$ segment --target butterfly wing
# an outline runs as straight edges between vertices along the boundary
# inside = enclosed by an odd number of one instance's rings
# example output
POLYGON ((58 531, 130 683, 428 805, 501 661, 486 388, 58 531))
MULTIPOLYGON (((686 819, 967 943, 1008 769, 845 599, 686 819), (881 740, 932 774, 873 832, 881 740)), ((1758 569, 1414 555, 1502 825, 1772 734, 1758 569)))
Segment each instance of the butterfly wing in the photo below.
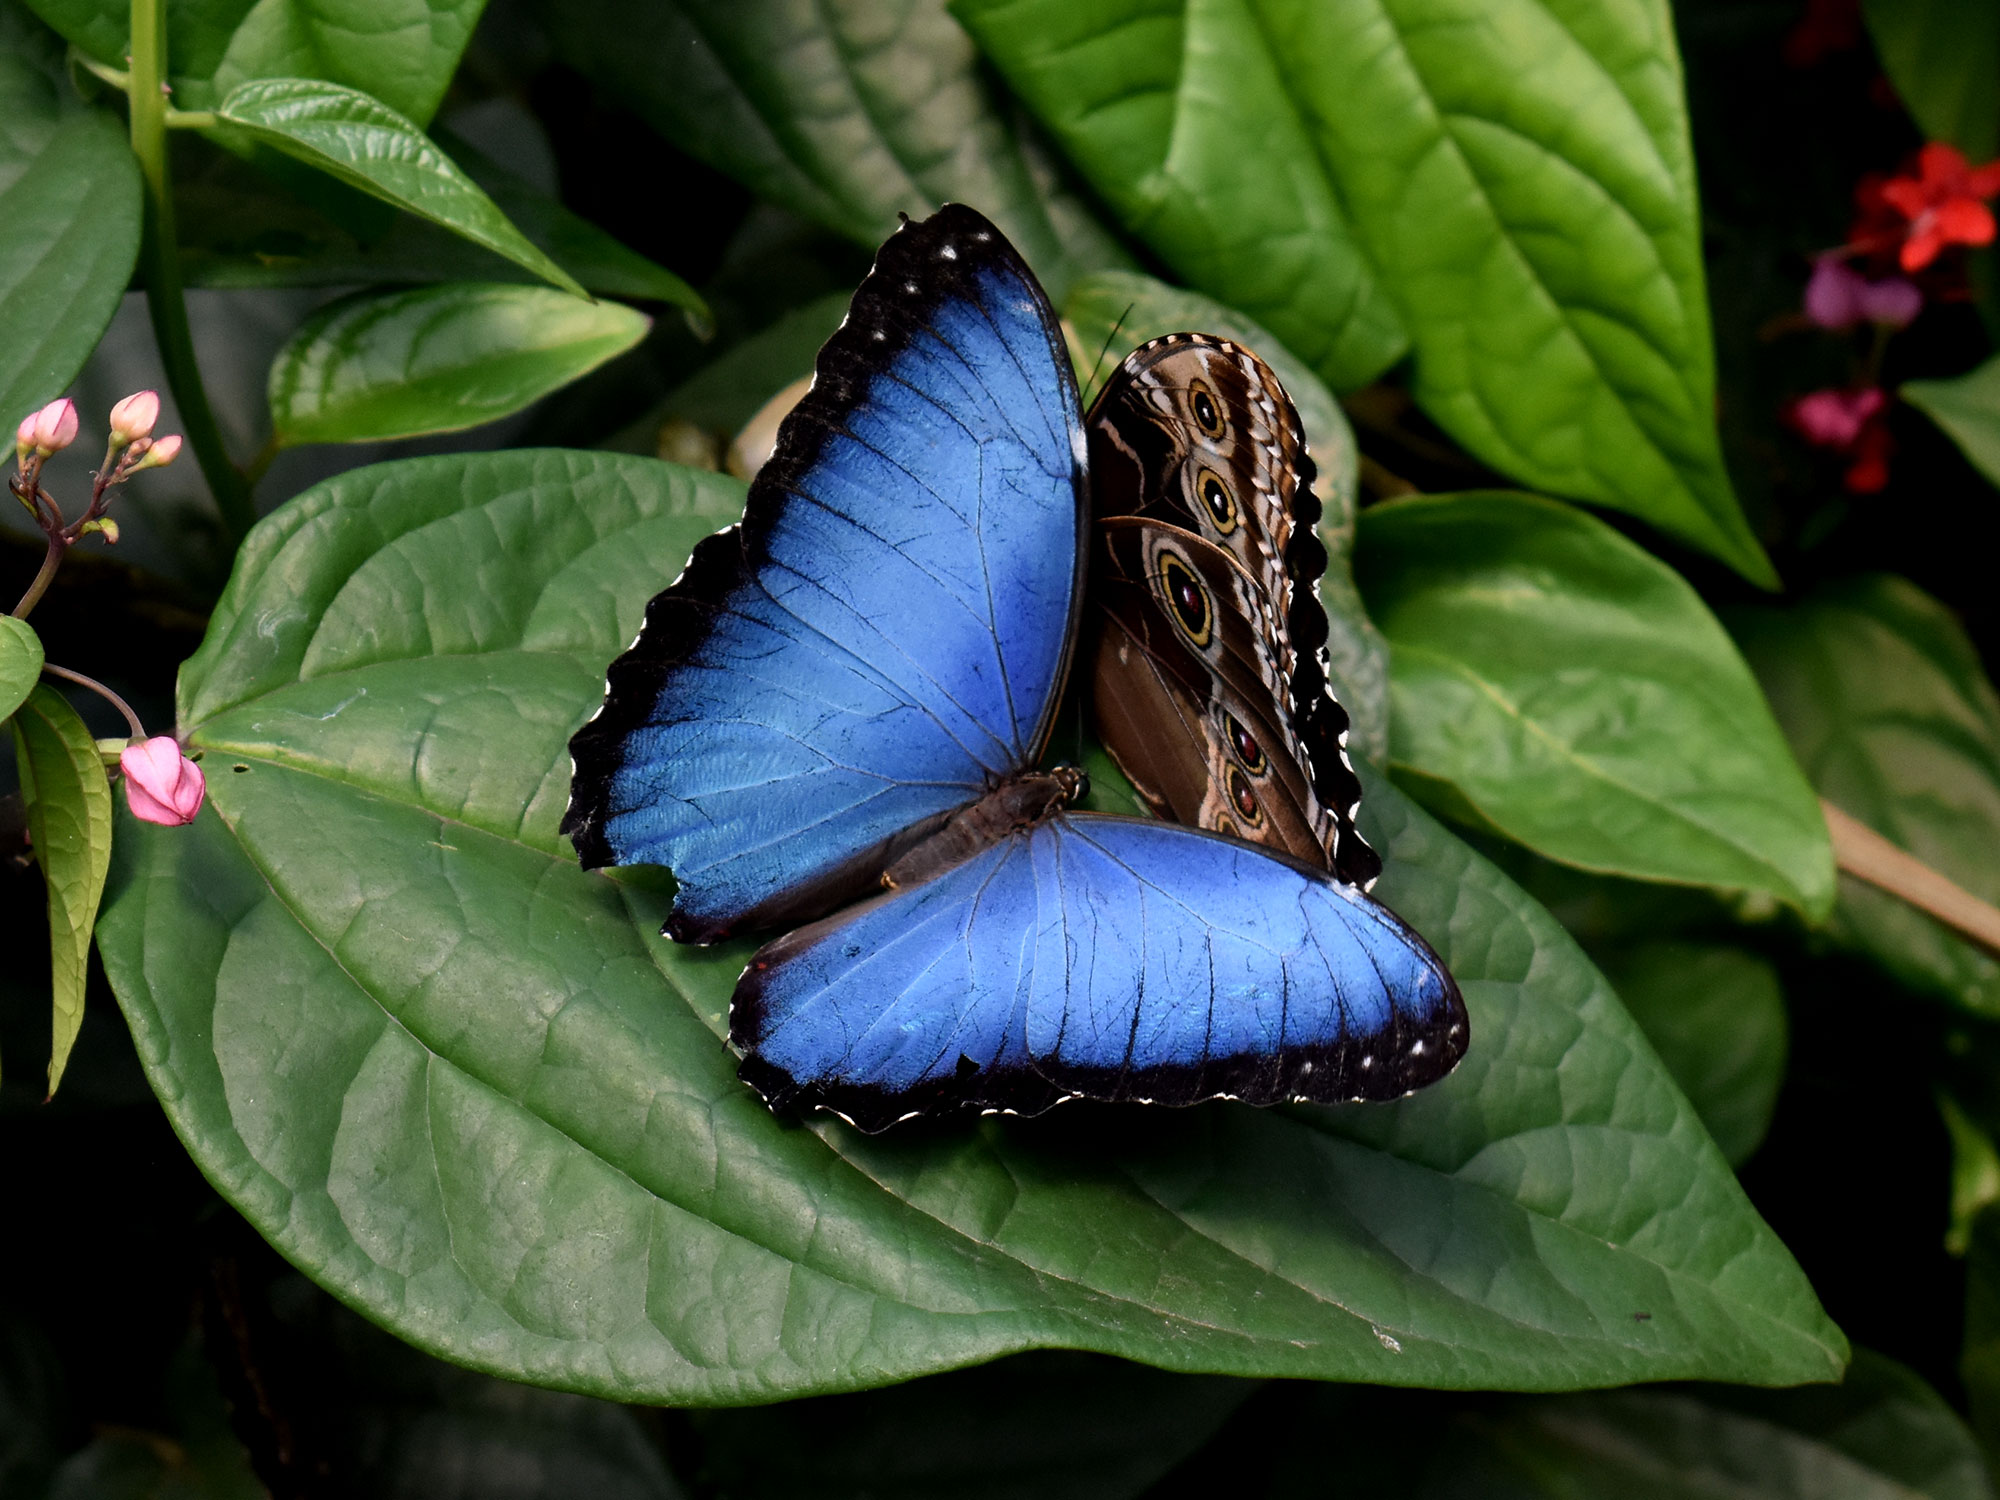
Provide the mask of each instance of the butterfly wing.
POLYGON ((1070 814, 1040 826, 1031 841, 1044 902, 1025 1032, 1026 1048, 1038 1072, 1064 1092, 1180 1105, 1225 1095, 1258 1104, 1394 1099, 1437 1080, 1457 1065, 1469 1036, 1463 1000, 1442 961, 1410 927, 1355 887, 1312 867, 1194 829, 1143 819, 1070 814))
POLYGON ((1186 643, 1153 590, 1122 587, 1112 549, 1100 541, 1096 595, 1109 615, 1093 649, 1100 732, 1111 754, 1163 816, 1242 835, 1331 869, 1344 881, 1367 887, 1381 867, 1353 824, 1361 789, 1344 751, 1348 717, 1328 689, 1323 654, 1328 624, 1315 587, 1328 559, 1313 530, 1320 508, 1310 486, 1314 471, 1296 409, 1274 374, 1250 350, 1213 336, 1177 333, 1141 346, 1107 383, 1087 421, 1096 519, 1134 517, 1196 536, 1226 558, 1252 587, 1223 592, 1214 601, 1239 610, 1241 646, 1227 660, 1254 675, 1254 685, 1225 685, 1212 677, 1216 654, 1196 651, 1193 665, 1136 652, 1142 641, 1186 643), (1279 732, 1258 742, 1273 760, 1290 760, 1305 794, 1257 830, 1246 830, 1218 812, 1236 799, 1216 789, 1210 774, 1236 763, 1224 715, 1248 725, 1239 708, 1246 697, 1262 706, 1257 716, 1279 732), (1119 690, 1115 679, 1136 669, 1143 678, 1119 690), (1294 836, 1300 819, 1312 830, 1310 842, 1294 836), (1193 687, 1192 703, 1174 685, 1193 687))
POLYGON ((742 524, 701 542, 680 579, 650 603, 639 639, 611 666, 604 709, 571 740, 575 771, 565 824, 587 867, 640 862, 670 865, 680 885, 669 933, 693 942, 818 914, 864 889, 887 863, 996 781, 1036 760, 1051 724, 1075 621, 1082 560, 1082 426, 1073 377, 1053 314, 1030 271, 994 227, 972 209, 951 205, 891 236, 818 361, 813 388, 783 424, 773 456, 752 485, 742 524))
POLYGON ((1034 1115, 1062 1096, 1035 1071, 1026 1053, 1025 1038, 1040 893, 1026 835, 1014 835, 921 884, 875 898, 764 946, 746 969, 731 1000, 730 1040, 745 1056, 741 1072, 773 1108, 819 1105, 872 1133, 915 1114, 968 1106, 1034 1115))
POLYGON ((1178 821, 1243 838, 1312 864, 1326 865, 1325 828, 1286 721, 1262 671, 1262 640, 1255 620, 1268 601, 1261 588, 1229 553, 1177 527, 1123 517, 1098 523, 1091 597, 1101 611, 1101 634, 1093 658, 1093 704, 1100 730, 1126 775, 1150 805, 1178 821))
POLYGON ((928 883, 891 893, 766 946, 742 976, 731 1010, 731 1041, 746 1054, 742 1073, 773 1105, 824 1105, 875 1131, 911 1114, 959 1104, 1031 1114, 1069 1095, 1183 1104, 1226 1095, 1257 1103, 1397 1098, 1446 1074, 1463 1054, 1468 1032, 1463 1002, 1446 969, 1422 939, 1378 903, 1320 871, 1196 829, 1142 819, 1069 814, 1012 835, 928 883))

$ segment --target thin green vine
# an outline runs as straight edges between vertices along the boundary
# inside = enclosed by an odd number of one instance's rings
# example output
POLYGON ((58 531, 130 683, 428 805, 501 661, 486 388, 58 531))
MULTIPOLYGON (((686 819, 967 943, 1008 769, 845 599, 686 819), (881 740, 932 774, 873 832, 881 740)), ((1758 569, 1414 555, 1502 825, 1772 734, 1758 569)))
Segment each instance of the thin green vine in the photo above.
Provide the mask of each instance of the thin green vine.
POLYGON ((202 382, 190 332, 180 271, 167 152, 166 48, 163 0, 131 0, 131 53, 128 86, 131 144, 143 174, 146 202, 144 249, 148 306, 156 337, 185 432, 215 499, 232 542, 241 540, 256 519, 250 489, 244 475, 230 460, 202 382))

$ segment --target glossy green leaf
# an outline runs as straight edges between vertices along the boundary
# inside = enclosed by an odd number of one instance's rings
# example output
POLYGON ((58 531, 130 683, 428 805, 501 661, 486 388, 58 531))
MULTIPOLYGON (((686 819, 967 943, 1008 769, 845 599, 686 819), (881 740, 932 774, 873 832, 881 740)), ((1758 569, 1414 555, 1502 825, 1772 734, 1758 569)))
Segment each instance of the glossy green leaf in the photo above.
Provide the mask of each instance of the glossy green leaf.
POLYGON ((1359 450, 1345 413, 1315 373, 1271 334, 1243 314, 1200 294, 1179 289, 1137 272, 1105 271, 1081 279, 1062 306, 1086 403, 1132 347, 1166 333, 1194 331, 1222 334, 1252 349, 1271 366, 1298 408, 1316 466, 1315 492, 1323 509, 1318 531, 1330 558, 1319 591, 1329 616, 1328 652, 1331 684, 1351 718, 1350 746, 1365 759, 1381 761, 1388 746, 1387 649, 1355 590, 1351 564, 1357 503, 1359 450))
POLYGON ((1732 1165, 1740 1167, 1755 1151, 1768 1130, 1784 1076, 1788 1046, 1787 1018, 1777 972, 1769 961, 1740 947, 1717 943, 1658 941, 1592 951, 1595 958, 1732 1165))
POLYGON ((1776 579, 1730 488, 1714 423, 1714 373, 1693 169, 1671 15, 1661 0, 1611 7, 1583 0, 953 0, 957 13, 1126 224, 1185 280, 1256 318, 1342 390, 1379 376, 1409 341, 1414 392, 1428 413, 1477 456, 1529 486, 1626 510, 1767 585, 1776 579))
POLYGON ((116 116, 104 111, 64 111, 52 81, 26 56, 0 50, 0 418, 9 433, 25 414, 61 394, 75 378, 103 334, 131 278, 139 244, 141 195, 138 169, 116 116))
MULTIPOLYGON (((416 284, 450 281, 541 281, 516 264, 425 219, 399 214, 387 232, 364 245, 348 228, 278 186, 265 172, 218 150, 191 168, 177 171, 174 184, 183 276, 189 286, 220 289, 416 284)), ((446 131, 438 130, 435 140, 512 223, 594 295, 680 306, 698 333, 710 323, 706 303, 679 276, 632 250, 446 131)))
POLYGON ((1408 327, 1357 237, 1343 195, 1317 159, 1313 123, 1273 53, 1283 47, 1241 5, 973 3, 953 8, 1128 227, 1156 250, 1180 278, 1229 302, 1274 331, 1340 389, 1354 388, 1380 375, 1411 347, 1408 327))
POLYGON ((1885 72, 1926 137, 1956 144, 1975 163, 1987 161, 2000 146, 2000 10, 1985 0, 1863 0, 1862 11, 1885 72))
POLYGON ((939 0, 900 0, 864 6, 744 5, 732 0, 606 0, 587 6, 544 0, 541 17, 566 59, 682 148, 744 182, 756 193, 872 247, 896 227, 898 211, 921 218, 943 201, 964 201, 990 216, 1026 256, 1058 301, 1076 274, 1128 259, 1058 174, 983 72, 973 45, 939 0))
POLYGON ((373 441, 467 428, 513 413, 636 345, 651 324, 643 314, 617 304, 587 302, 547 288, 500 284, 452 283, 385 294, 362 293, 329 305, 309 318, 273 361, 267 386, 275 434, 280 444, 373 441))
MULTIPOLYGON (((168 71, 177 107, 192 110, 212 109, 239 84, 261 78, 315 78, 363 90, 419 124, 428 122, 438 106, 484 6, 484 0, 231 0, 223 4, 166 3, 168 71)), ((108 66, 123 68, 129 52, 130 0, 26 0, 30 7, 85 54, 108 66)))
MULTIPOLYGON (((1968 459, 1996 484, 2000 486, 2000 356, 1996 356, 1975 369, 1951 380, 1908 381, 1899 389, 1904 398, 1928 414, 1958 445, 1968 459)), ((2000 27, 2000 8, 1991 12, 2000 27)))
POLYGON ((10 720, 32 846, 46 883, 52 960, 53 1036, 47 1088, 53 1096, 82 1020, 90 942, 111 856, 112 800, 108 781, 90 730, 65 699, 49 687, 36 686, 10 720))
POLYGON ((658 937, 668 886, 656 873, 584 874, 556 830, 568 787, 567 735, 598 705, 605 667, 698 538, 737 515, 744 489, 727 478, 616 455, 521 451, 424 459, 352 471, 316 487, 260 524, 180 681, 179 721, 207 757, 210 803, 192 829, 121 828, 115 894, 99 928, 107 970, 157 1094, 204 1172, 298 1267, 418 1346, 500 1373, 630 1399, 725 1404, 874 1385, 1044 1344, 1094 1349, 1181 1370, 1533 1388, 1691 1376, 1785 1382, 1834 1376, 1846 1345, 1608 986, 1544 912, 1383 783, 1363 812, 1390 865, 1378 892, 1441 947, 1469 997, 1473 1047, 1452 1079, 1398 1105, 1330 1110, 1064 1108, 1039 1121, 967 1120, 866 1139, 834 1121, 779 1122, 736 1080, 723 1015, 747 946, 681 949, 658 937))
POLYGON ((1253 1382, 1216 1377, 1177 1375, 1099 1356, 1050 1352, 1029 1354, 884 1390, 818 1398, 749 1410, 710 1413, 699 1419, 704 1478, 719 1492, 741 1500, 941 1500, 1019 1500, 1122 1500, 1140 1495, 1213 1436, 1224 1420, 1257 1388, 1253 1382))
POLYGON ((231 91, 217 108, 218 118, 254 138, 385 202, 434 223, 517 264, 558 287, 585 297, 583 286, 524 235, 458 165, 409 120, 369 94, 337 84, 297 78, 271 78, 246 83, 231 91))
MULTIPOLYGON (((1970 641, 1947 608, 1901 579, 1874 576, 1827 588, 1795 608, 1732 611, 1728 621, 1818 794, 1988 902, 2000 902, 2000 703, 1970 641)), ((1986 1016, 2000 1015, 2000 962, 1897 898, 1843 874, 1831 936, 1881 962, 1897 979, 1986 1016)))
POLYGON ((1543 855, 1598 872, 1770 894, 1818 919, 1832 906, 1833 860, 1822 815, 1746 665, 1696 593, 1672 569, 1584 512, 1520 493, 1480 493, 1404 500, 1371 508, 1361 519, 1356 580, 1391 647, 1392 759, 1492 827, 1543 855))
POLYGON ((34 688, 39 679, 44 659, 44 652, 38 637, 29 623, 9 615, 0 615, 0 723, 4 723, 34 688))

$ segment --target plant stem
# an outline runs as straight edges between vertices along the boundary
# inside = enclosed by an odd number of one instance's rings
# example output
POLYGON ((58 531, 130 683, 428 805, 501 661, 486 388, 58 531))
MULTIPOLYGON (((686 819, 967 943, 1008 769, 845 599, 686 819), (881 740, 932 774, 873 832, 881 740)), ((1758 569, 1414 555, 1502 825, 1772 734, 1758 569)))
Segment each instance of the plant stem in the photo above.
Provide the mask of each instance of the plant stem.
POLYGON ((103 684, 83 674, 45 661, 42 668, 43 672, 84 687, 96 693, 118 709, 127 721, 133 739, 142 740, 146 738, 144 727, 134 712, 122 697, 103 684))
POLYGON ((131 0, 130 136, 146 189, 145 259, 148 306, 159 348, 186 433, 232 541, 239 541, 256 519, 248 485, 229 458, 202 383, 190 333, 180 272, 166 143, 164 0, 131 0))
POLYGON ((65 544, 56 533, 51 532, 44 560, 35 578, 12 612, 14 618, 25 619, 42 597, 54 576, 67 549, 65 544))
POLYGON ((1837 865, 1842 870, 1887 891, 1991 951, 2000 953, 2000 912, 1823 798, 1820 804, 1830 832, 1837 865))

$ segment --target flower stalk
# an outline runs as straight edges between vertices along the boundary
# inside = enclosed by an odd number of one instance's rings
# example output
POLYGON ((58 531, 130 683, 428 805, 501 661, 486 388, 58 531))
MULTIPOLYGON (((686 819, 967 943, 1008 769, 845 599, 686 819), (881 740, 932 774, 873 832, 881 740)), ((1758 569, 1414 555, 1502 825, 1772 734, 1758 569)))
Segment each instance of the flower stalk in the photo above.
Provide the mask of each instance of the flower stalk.
POLYGON ((156 391, 142 391, 120 401, 115 409, 102 467, 94 473, 90 500, 76 520, 68 520, 55 496, 40 482, 46 461, 75 441, 79 426, 73 402, 60 398, 23 420, 16 435, 16 471, 9 481, 10 491, 30 513, 48 541, 44 560, 33 582, 11 613, 24 620, 43 597, 68 549, 88 534, 100 534, 108 544, 119 540, 118 524, 107 516, 110 490, 140 472, 172 463, 184 443, 180 436, 151 437, 161 406, 156 391))

